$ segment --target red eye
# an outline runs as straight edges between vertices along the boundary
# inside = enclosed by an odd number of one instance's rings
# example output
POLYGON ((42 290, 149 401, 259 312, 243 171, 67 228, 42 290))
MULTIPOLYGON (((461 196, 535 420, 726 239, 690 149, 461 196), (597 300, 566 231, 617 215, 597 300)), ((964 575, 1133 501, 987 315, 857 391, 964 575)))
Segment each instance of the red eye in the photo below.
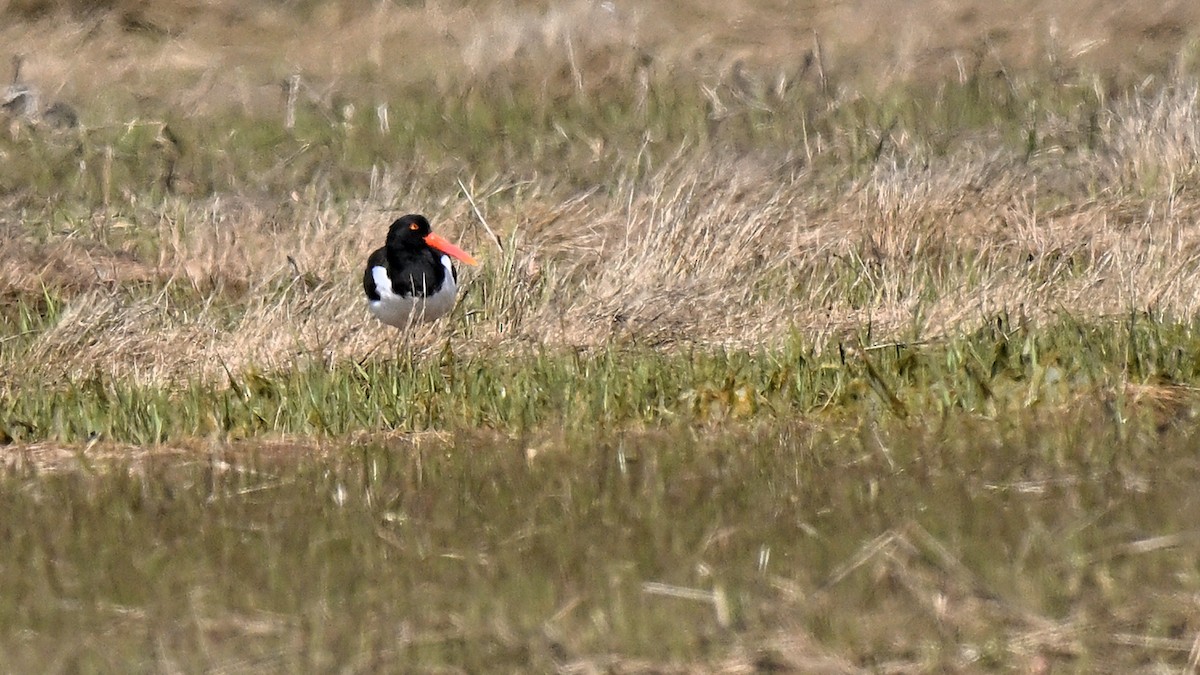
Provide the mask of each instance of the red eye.
POLYGON ((414 223, 413 223, 411 224, 410 225, 410 230, 418 230, 419 228, 418 224, 414 223))

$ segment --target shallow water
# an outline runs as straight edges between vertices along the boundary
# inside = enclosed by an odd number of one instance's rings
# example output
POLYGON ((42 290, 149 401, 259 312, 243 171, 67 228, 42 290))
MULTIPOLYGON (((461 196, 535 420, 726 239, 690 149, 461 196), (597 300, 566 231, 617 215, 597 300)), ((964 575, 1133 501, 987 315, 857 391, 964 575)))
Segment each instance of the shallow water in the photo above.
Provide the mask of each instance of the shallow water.
POLYGON ((742 665, 836 671, 862 667, 934 668, 1059 667, 1100 670, 1156 663, 1183 665, 1196 632, 1194 594, 1200 590, 1199 463, 1190 429, 1119 426, 1095 411, 995 422, 960 415, 928 424, 862 421, 836 429, 776 424, 720 430, 689 428, 514 438, 485 432, 344 442, 279 442, 86 460, 89 450, 57 464, 11 463, 1 488, 0 647, 11 670, 402 670, 421 669, 543 671, 572 666, 694 670, 742 665))

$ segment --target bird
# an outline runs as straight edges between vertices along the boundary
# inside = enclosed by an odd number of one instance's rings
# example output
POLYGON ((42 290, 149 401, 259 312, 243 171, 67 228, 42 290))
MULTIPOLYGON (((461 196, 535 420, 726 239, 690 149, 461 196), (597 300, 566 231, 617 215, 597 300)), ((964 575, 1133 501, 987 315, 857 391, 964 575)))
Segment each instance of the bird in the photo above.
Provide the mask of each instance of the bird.
POLYGON ((455 303, 458 286, 452 258, 472 266, 478 265, 475 258, 443 237, 432 232, 429 221, 423 215, 409 214, 395 220, 390 226, 384 245, 370 254, 363 277, 363 286, 369 309, 378 320, 389 326, 404 328, 418 322, 435 320, 450 312, 455 303))

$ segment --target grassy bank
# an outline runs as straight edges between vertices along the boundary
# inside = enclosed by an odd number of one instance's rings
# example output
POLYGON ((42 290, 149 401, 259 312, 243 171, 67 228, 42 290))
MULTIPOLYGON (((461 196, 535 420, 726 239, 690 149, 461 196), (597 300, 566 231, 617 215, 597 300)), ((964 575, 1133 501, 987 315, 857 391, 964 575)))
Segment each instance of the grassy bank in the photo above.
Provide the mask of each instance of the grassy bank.
POLYGON ((97 372, 49 382, 36 374, 10 383, 0 395, 0 430, 10 440, 79 442, 96 437, 119 442, 149 444, 194 438, 241 439, 274 434, 337 437, 355 433, 474 429, 516 433, 555 427, 578 431, 661 424, 712 425, 732 420, 809 418, 830 420, 880 417, 926 420, 964 411, 992 419, 1039 409, 1063 410, 1084 401, 1106 405, 1117 422, 1153 410, 1161 423, 1191 424, 1200 387, 1197 327, 1134 316, 1085 324, 1068 319, 1032 330, 1000 317, 970 334, 937 340, 872 344, 867 330, 856 341, 825 345, 819 353, 799 335, 776 348, 753 351, 692 348, 668 352, 634 344, 581 352, 542 348, 497 359, 493 354, 456 355, 452 338, 434 353, 346 362, 303 359, 282 370, 254 370, 206 382, 197 378, 169 384, 142 384, 97 372))

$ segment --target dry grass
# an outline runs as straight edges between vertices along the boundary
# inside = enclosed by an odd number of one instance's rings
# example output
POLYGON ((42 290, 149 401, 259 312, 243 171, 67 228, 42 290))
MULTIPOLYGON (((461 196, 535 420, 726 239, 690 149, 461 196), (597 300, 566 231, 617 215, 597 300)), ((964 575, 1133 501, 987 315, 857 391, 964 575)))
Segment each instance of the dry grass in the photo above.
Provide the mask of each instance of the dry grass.
POLYGON ((974 69, 1017 73, 1048 68, 1101 73, 1110 83, 1132 82, 1179 67, 1192 67, 1200 10, 1182 0, 1142 8, 1111 0, 1079 3, 1029 0, 1001 5, 975 0, 898 7, 884 0, 861 3, 823 2, 800 7, 772 0, 717 3, 695 0, 658 7, 580 1, 524 3, 436 2, 413 7, 352 0, 296 8, 296 3, 173 2, 49 2, 35 0, 0 3, 0 14, 10 17, 0 41, 30 54, 29 74, 50 90, 88 101, 101 91, 107 97, 142 97, 202 114, 224 105, 270 106, 278 102, 278 80, 298 71, 323 84, 318 92, 364 87, 368 90, 433 79, 445 91, 498 76, 527 76, 531 66, 546 78, 565 65, 572 80, 594 87, 606 72, 596 62, 649 57, 664 68, 699 67, 715 74, 739 60, 765 79, 803 75, 819 67, 849 83, 883 86, 898 81, 927 82, 969 74, 974 69), (308 15, 311 23, 297 29, 296 17, 308 15), (366 82, 360 82, 364 65, 374 70, 366 82), (64 28, 64 13, 77 19, 64 28), (12 19, 40 17, 31 23, 12 19))
MULTIPOLYGON (((488 350, 531 343, 585 346, 621 338, 656 344, 770 344, 799 329, 820 345, 843 338, 869 322, 877 339, 937 337, 1009 312, 1035 319, 1064 312, 1080 319, 1144 310, 1167 318, 1195 314, 1200 241, 1192 225, 1200 215, 1194 192, 1199 131, 1192 89, 1151 101, 1114 105, 1101 123, 1106 146, 1085 157, 1064 158, 1052 149, 1028 160, 1003 152, 963 152, 921 163, 892 160, 834 191, 820 188, 820 177, 791 165, 703 150, 687 150, 644 179, 565 199, 551 188, 495 180, 474 189, 485 216, 506 243, 503 252, 487 237, 465 200, 444 186, 381 180, 376 196, 344 207, 300 202, 284 217, 247 200, 169 201, 151 227, 153 258, 85 243, 122 222, 103 216, 62 237, 58 246, 36 246, 12 238, 0 248, 6 285, 32 294, 42 284, 70 289, 63 316, 31 345, 31 359, 61 372, 96 367, 161 382, 192 372, 221 373, 224 367, 281 366, 301 353, 356 360, 398 347, 401 335, 378 330, 361 305, 358 279, 362 258, 378 241, 397 204, 425 204, 437 227, 481 255, 485 268, 467 271, 466 315, 452 321, 455 331, 471 335, 462 348, 488 350), (130 294, 128 288, 148 285, 159 292, 130 294)), ((438 325, 412 336, 417 349, 437 344, 447 329, 438 325)))
MULTIPOLYGON (((1198 249, 1193 227, 1200 205, 1195 193, 1200 126, 1189 74, 1200 17, 1182 1, 1149 12, 1119 3, 1028 3, 1024 9, 966 2, 898 16, 889 3, 827 4, 796 13, 768 2, 689 3, 667 10, 577 2, 524 6, 436 3, 419 9, 350 2, 310 8, 315 20, 297 24, 295 10, 272 6, 119 3, 64 24, 65 3, 7 3, 8 16, 48 16, 0 28, 0 41, 27 53, 24 78, 42 87, 44 100, 63 98, 79 105, 86 132, 178 116, 199 120, 232 112, 282 123, 285 105, 280 83, 300 73, 300 105, 347 125, 347 106, 367 106, 400 93, 470 98, 480 88, 506 86, 546 92, 543 114, 553 115, 555 100, 603 101, 608 92, 633 88, 643 97, 681 76, 708 92, 711 136, 665 146, 645 138, 634 156, 617 139, 594 136, 570 140, 614 168, 610 181, 587 189, 516 165, 476 178, 472 191, 505 244, 503 252, 485 235, 455 179, 475 173, 462 165, 375 166, 368 191, 336 193, 321 184, 297 185, 290 195, 262 194, 248 183, 232 195, 176 194, 157 204, 130 187, 104 188, 105 208, 85 214, 48 214, 40 235, 10 216, 0 252, 0 281, 12 298, 38 298, 46 287, 66 300, 62 317, 32 343, 24 359, 57 373, 101 369, 152 381, 288 363, 299 354, 356 360, 397 349, 402 336, 379 332, 358 298, 359 265, 396 212, 421 211, 484 257, 484 270, 468 272, 465 312, 452 322, 465 349, 492 350, 535 344, 591 345, 615 339, 659 344, 766 344, 798 329, 820 346, 864 327, 880 340, 944 335, 1006 311, 1034 319, 1059 312, 1086 318, 1141 310, 1176 317, 1194 314, 1198 249), (1033 153, 1024 155, 987 130, 944 148, 905 124, 846 130, 880 139, 875 164, 851 171, 813 160, 838 142, 838 129, 794 146, 743 150, 721 141, 719 127, 751 119, 761 107, 780 113, 794 87, 823 94, 828 109, 857 106, 869 92, 997 76, 1019 95, 1026 72, 1078 85, 1094 72, 1100 109, 1091 121, 1092 147, 1078 148, 1080 120, 1051 115, 1041 120, 1033 153), (1157 76, 1170 87, 1147 85, 1144 75, 1157 76)), ((411 336, 417 350, 436 345, 448 329, 436 326, 411 336)))
MULTIPOLYGON (((234 195, 169 200, 152 212, 99 213, 71 221, 47 240, 9 237, 1 249, 3 283, 15 296, 38 296, 44 287, 69 294, 64 318, 37 340, 32 356, 67 370, 98 364, 157 380, 248 363, 279 365, 299 352, 360 360, 380 343, 357 298, 358 265, 398 210, 421 210, 490 259, 466 304, 473 343, 490 350, 507 341, 584 345, 617 337, 657 343, 760 344, 800 329, 822 344, 870 322, 874 336, 936 336, 1007 310, 1033 317, 1059 312, 1089 317, 1144 309, 1178 317, 1192 314, 1196 248, 1191 233, 1198 130, 1194 88, 1185 86, 1107 103, 1095 123, 1100 146, 1084 153, 1057 144, 1052 120, 1036 155, 1023 158, 985 136, 942 156, 901 127, 882 132, 880 161, 868 173, 834 179, 804 160, 800 147, 774 153, 731 153, 727 146, 696 142, 623 160, 637 175, 579 193, 556 188, 554 176, 494 175, 475 188, 487 217, 509 244, 503 253, 484 237, 462 193, 440 173, 424 178, 402 168, 382 171, 366 194, 332 202, 322 190, 300 189, 284 200, 234 195), (148 232, 148 244, 111 245, 122 227, 148 232), (162 293, 129 295, 124 289, 149 285, 162 293)), ((300 72, 313 104, 336 117, 339 105, 386 98, 386 90, 431 84, 443 95, 458 95, 496 79, 542 78, 545 91, 602 93, 615 85, 655 86, 668 71, 686 67, 712 82, 713 116, 739 97, 767 101, 759 87, 784 88, 818 78, 841 88, 834 100, 853 101, 859 91, 940 77, 972 58, 995 60, 1007 79, 1040 65, 1021 58, 1053 58, 1057 67, 1093 70, 1115 82, 1141 57, 1140 72, 1179 72, 1198 24, 1189 5, 1177 3, 1148 14, 1108 2, 1086 8, 1035 2, 1023 12, 963 2, 920 23, 896 18, 886 2, 849 11, 836 3, 779 19, 768 4, 682 5, 669 14, 581 2, 526 8, 441 4, 422 9, 346 3, 313 10, 340 29, 316 41, 284 9, 119 4, 64 27, 53 5, 11 3, 8 12, 31 17, 50 7, 53 18, 7 26, 7 44, 33 44, 24 76, 55 96, 88 103, 83 118, 101 124, 128 123, 131 106, 153 117, 178 109, 199 117, 231 108, 280 116, 282 79, 300 72), (889 26, 888 40, 868 26, 889 26)), ((436 340, 437 329, 416 336, 417 346, 436 340)))

